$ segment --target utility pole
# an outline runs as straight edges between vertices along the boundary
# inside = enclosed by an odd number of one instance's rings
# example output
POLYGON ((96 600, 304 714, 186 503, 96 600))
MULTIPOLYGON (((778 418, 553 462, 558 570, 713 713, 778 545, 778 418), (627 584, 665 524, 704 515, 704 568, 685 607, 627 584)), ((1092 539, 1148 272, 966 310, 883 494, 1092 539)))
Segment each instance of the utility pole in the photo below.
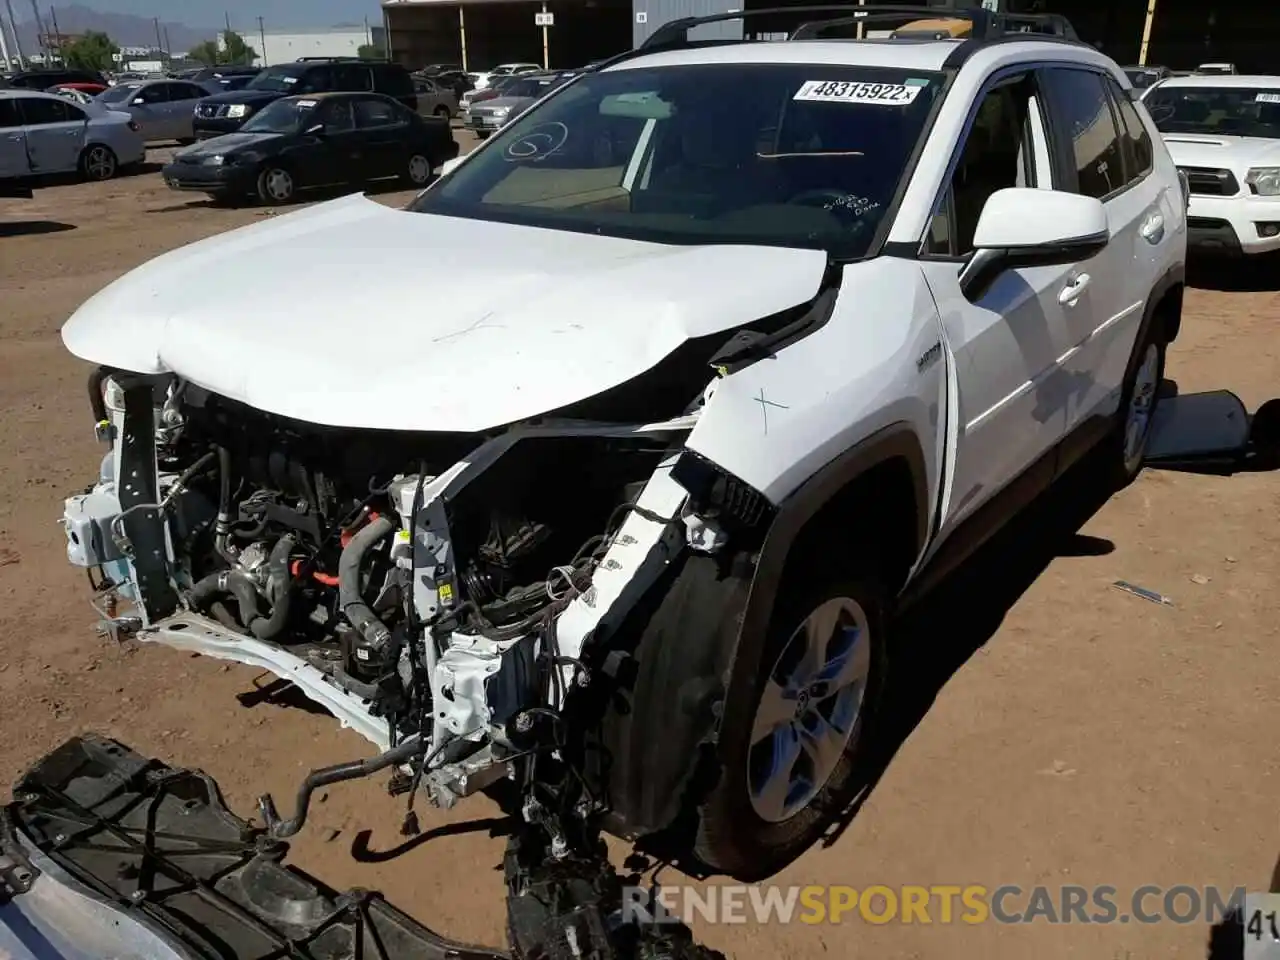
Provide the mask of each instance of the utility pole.
MULTIPOLYGON (((37 0, 31 0, 31 5, 37 30, 37 41, 46 65, 49 59, 49 51, 46 42, 47 38, 47 32, 41 16, 37 0)), ((15 22, 15 32, 16 30, 16 20, 15 22)))
POLYGON ((5 4, 13 34, 12 38, 14 43, 14 48, 20 69, 24 70, 28 67, 22 50, 18 29, 18 23, 14 14, 12 6, 12 0, 5 0, 5 4))
POLYGON ((62 38, 56 17, 56 9, 51 5, 49 9, 50 15, 50 21, 52 25, 52 40, 51 49, 56 50, 58 60, 65 65, 62 48, 62 38))
POLYGON ((162 38, 160 24, 157 16, 153 20, 157 44, 157 49, 161 56, 161 64, 165 65, 166 55, 162 38))
POLYGON ((260 36, 260 48, 259 56, 264 67, 269 65, 267 60, 265 34, 264 22, 263 17, 259 16, 257 18, 260 36))
POLYGON ((3 15, 0 15, 0 60, 3 60, 5 70, 9 71, 13 69, 13 62, 11 61, 6 34, 6 23, 3 15))

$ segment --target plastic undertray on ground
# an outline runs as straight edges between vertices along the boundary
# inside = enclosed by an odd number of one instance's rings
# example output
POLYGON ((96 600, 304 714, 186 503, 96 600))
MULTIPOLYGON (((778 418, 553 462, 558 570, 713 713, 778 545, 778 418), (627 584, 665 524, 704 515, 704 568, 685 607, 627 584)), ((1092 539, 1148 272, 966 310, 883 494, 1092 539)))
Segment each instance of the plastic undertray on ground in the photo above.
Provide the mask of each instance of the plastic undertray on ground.
POLYGON ((287 845, 270 840, 228 810, 215 783, 201 772, 173 769, 103 737, 74 738, 36 764, 14 788, 15 801, 0 813, 0 956, 8 960, 71 960, 110 957, 120 960, 258 960, 505 960, 505 954, 445 940, 367 890, 338 893, 283 862, 287 845))
POLYGON ((1268 401, 1251 417, 1241 400, 1229 391, 1224 390, 1163 397, 1157 407, 1145 459, 1147 467, 1195 472, 1230 473, 1251 469, 1266 468, 1262 463, 1275 458, 1278 401, 1268 401))

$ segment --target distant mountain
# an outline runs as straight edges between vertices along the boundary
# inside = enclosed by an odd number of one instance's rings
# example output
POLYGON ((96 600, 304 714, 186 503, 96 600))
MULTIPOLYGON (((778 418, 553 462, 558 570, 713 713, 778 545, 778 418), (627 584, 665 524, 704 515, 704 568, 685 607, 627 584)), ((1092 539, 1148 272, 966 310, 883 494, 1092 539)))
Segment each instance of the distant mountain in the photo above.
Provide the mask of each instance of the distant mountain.
MULTIPOLYGON (((61 34, 74 34, 92 30, 106 33, 118 46, 156 46, 156 24, 150 19, 129 15, 99 12, 84 6, 55 4, 57 27, 61 34)), ((214 38, 219 27, 197 28, 185 24, 160 21, 162 39, 167 28, 172 54, 185 53, 200 42, 214 38)), ((23 52, 27 54, 38 52, 37 25, 29 20, 18 23, 18 33, 23 52)), ((42 2, 40 15, 46 31, 53 33, 53 25, 48 6, 42 2)), ((15 13, 20 4, 14 2, 15 13)))

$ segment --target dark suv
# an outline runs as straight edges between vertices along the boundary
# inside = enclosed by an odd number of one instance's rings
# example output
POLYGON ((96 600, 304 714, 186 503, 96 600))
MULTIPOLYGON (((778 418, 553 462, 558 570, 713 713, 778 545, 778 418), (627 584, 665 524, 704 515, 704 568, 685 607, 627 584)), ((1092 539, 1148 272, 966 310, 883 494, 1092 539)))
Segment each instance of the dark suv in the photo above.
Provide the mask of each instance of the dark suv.
POLYGON ((102 74, 94 71, 71 69, 51 69, 22 71, 0 75, 0 88, 7 87, 44 91, 54 86, 69 83, 88 83, 99 84, 104 87, 108 84, 102 74))
POLYGON ((316 93, 374 91, 396 99, 412 110, 417 111, 417 98, 410 75, 401 65, 388 62, 334 59, 302 61, 265 68, 242 89, 213 95, 199 101, 195 108, 193 127, 196 138, 205 139, 236 131, 249 118, 268 104, 286 96, 316 93))

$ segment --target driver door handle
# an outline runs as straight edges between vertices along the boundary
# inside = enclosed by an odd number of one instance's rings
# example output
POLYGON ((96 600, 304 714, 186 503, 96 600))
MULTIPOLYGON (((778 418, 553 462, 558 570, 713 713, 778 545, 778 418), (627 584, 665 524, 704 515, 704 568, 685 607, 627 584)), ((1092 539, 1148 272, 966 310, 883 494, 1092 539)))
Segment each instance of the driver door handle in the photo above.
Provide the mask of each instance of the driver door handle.
POLYGON ((1061 305, 1073 305, 1087 288, 1090 282, 1090 275, 1082 273, 1072 277, 1059 293, 1058 300, 1061 305))

